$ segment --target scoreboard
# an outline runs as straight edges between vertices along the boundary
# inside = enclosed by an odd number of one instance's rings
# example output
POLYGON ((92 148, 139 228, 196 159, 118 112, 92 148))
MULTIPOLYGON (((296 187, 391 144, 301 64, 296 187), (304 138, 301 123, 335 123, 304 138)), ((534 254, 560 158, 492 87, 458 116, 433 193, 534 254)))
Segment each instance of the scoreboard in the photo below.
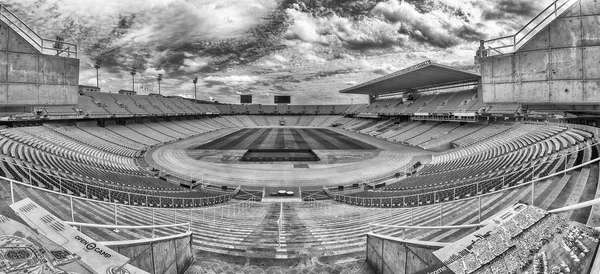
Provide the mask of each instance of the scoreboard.
POLYGON ((290 104, 291 102, 291 96, 280 96, 276 95, 275 97, 274 95, 274 103, 277 104, 290 104))
POLYGON ((252 95, 240 95, 240 103, 243 104, 252 104, 252 95))

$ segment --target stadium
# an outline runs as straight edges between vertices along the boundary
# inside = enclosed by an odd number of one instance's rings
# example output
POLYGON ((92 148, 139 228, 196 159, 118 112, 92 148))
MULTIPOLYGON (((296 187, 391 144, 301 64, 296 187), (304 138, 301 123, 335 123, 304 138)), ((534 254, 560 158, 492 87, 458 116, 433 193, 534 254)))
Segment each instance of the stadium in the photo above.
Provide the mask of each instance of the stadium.
POLYGON ((252 96, 242 95, 239 103, 228 104, 160 94, 160 74, 158 94, 138 95, 132 90, 112 94, 80 83, 80 54, 76 43, 43 38, 6 7, 0 3, 0 104, 0 183, 0 273, 490 273, 600 273, 600 255, 597 251, 600 238, 600 145, 599 141, 600 33, 600 4, 592 0, 556 0, 511 36, 482 40, 474 52, 475 69, 459 68, 428 60, 339 90, 340 96, 363 96, 368 104, 292 104, 294 96, 273 95, 273 104, 252 103, 252 96), (85 260, 90 250, 109 258, 113 249, 126 259, 109 270, 98 270, 85 260), (69 237, 51 236, 34 217, 46 223, 62 220, 53 230, 84 234, 96 242, 75 238, 88 249, 71 249, 69 237), (24 224, 47 241, 21 236, 12 220, 24 224), (49 211, 43 215, 30 215, 39 207, 49 211), (139 268, 139 272, 122 268, 124 264, 139 268), (42 252, 45 243, 57 249, 42 252), (70 266, 81 259, 81 267, 70 266), (49 272, 39 269, 45 263, 49 272))

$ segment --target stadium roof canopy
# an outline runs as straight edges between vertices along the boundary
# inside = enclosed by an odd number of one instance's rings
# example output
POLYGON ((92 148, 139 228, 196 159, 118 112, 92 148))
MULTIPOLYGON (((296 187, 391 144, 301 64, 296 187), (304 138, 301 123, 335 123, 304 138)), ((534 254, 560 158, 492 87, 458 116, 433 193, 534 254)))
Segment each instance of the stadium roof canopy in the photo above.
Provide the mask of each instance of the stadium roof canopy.
POLYGON ((339 91, 340 93, 361 94, 367 94, 372 95, 383 94, 406 91, 417 91, 420 89, 428 89, 440 86, 445 86, 478 81, 481 76, 474 73, 434 63, 430 61, 426 61, 395 72, 339 91))

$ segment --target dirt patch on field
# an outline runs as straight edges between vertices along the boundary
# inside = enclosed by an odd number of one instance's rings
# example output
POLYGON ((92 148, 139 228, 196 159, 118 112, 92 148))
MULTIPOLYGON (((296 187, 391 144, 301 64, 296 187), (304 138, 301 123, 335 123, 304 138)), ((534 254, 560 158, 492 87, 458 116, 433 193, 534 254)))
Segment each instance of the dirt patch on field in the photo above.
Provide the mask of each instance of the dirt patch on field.
POLYGON ((240 158, 241 158, 247 150, 188 150, 187 153, 191 158, 202 161, 216 163, 239 163, 240 158))
MULTIPOLYGON (((355 163, 376 157, 380 152, 382 150, 376 149, 378 150, 315 150, 314 152, 318 155, 321 160, 316 162, 311 162, 310 165, 329 164, 355 163)), ((239 161, 246 151, 247 150, 188 150, 187 154, 192 158, 200 161, 216 163, 227 163, 244 164, 244 162, 239 161)), ((251 164, 255 164, 260 162, 248 162, 251 164)))
POLYGON ((377 149, 378 150, 317 150, 313 151, 322 159, 317 163, 324 164, 330 164, 351 163, 358 162, 373 158, 379 154, 381 150, 377 149))

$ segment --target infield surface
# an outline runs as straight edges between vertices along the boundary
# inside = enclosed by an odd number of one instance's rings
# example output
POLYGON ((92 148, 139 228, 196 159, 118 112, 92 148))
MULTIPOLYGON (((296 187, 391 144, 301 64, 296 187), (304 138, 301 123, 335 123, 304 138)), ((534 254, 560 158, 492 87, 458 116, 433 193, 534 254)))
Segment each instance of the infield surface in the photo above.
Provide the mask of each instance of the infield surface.
POLYGON ((377 147, 325 128, 244 128, 232 133, 202 145, 197 146, 196 149, 211 150, 209 149, 230 150, 259 149, 302 149, 325 150, 343 150, 366 149, 377 149, 377 147))
POLYGON ((339 128, 226 128, 150 149, 145 156, 147 163, 180 178, 192 178, 220 185, 270 187, 297 187, 350 184, 387 174, 393 174, 410 161, 413 156, 431 154, 426 150, 395 143, 339 128), (295 147, 301 148, 307 146, 315 152, 321 160, 316 162, 240 162, 239 160, 252 144, 261 148, 265 145, 295 147), (303 138, 295 141, 292 132, 296 132, 303 138), (201 147, 211 147, 212 149, 201 149, 201 147), (334 147, 343 147, 346 149, 334 149, 334 147), (319 136, 313 138, 311 133, 319 136))

